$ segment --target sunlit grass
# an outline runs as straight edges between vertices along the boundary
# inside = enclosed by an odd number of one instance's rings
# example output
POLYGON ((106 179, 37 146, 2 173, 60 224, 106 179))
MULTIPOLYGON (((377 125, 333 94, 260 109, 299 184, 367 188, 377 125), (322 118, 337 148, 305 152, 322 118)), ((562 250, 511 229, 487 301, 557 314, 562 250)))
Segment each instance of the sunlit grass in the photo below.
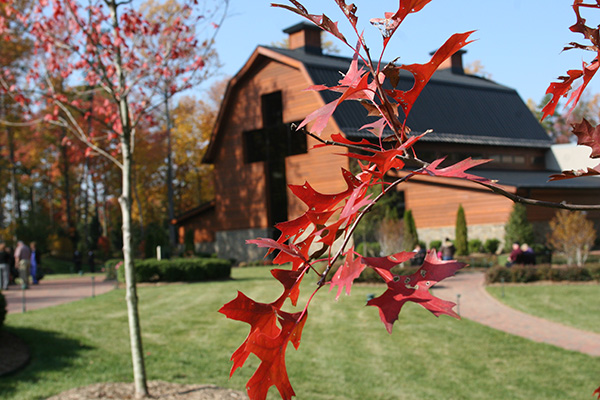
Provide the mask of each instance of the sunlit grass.
POLYGON ((600 297, 600 284, 562 284, 560 285, 505 285, 504 290, 504 297, 502 297, 502 286, 487 287, 488 292, 502 302, 518 310, 534 315, 581 329, 600 333, 600 315, 599 311, 600 297))
MULTIPOLYGON (((374 307, 365 307, 366 295, 383 292, 384 287, 372 286, 354 286, 351 297, 344 296, 336 303, 326 290, 317 295, 311 307, 299 351, 290 347, 286 358, 291 381, 299 399, 534 399, 587 399, 598 385, 598 359, 508 335, 466 320, 458 321, 448 317, 437 318, 417 305, 409 304, 402 313, 392 335, 387 334, 374 307)), ((233 269, 234 281, 147 287, 139 288, 143 336, 149 378, 184 383, 210 383, 241 390, 258 364, 257 358, 251 357, 245 366, 229 380, 230 356, 248 334, 248 324, 229 320, 217 312, 221 305, 235 297, 238 289, 258 301, 271 302, 281 293, 280 285, 270 277, 267 268, 233 269)), ((95 298, 46 309, 7 316, 8 329, 28 342, 33 352, 31 364, 21 372, 0 379, 0 399, 35 399, 44 398, 70 388, 105 381, 132 381, 124 293, 118 290, 95 298)), ((304 299, 315 281, 309 274, 304 285, 304 299)), ((269 399, 278 399, 276 391, 272 389, 269 399)))

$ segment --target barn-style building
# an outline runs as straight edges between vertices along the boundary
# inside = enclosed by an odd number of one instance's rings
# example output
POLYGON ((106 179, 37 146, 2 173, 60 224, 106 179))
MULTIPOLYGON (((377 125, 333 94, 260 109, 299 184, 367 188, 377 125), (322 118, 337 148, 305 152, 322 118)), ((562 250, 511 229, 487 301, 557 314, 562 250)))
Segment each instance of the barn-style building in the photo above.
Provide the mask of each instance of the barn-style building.
MULTIPOLYGON (((243 261, 261 259, 265 251, 243 244, 247 239, 276 236, 272 225, 299 216, 304 210, 304 205, 289 193, 287 185, 308 182, 318 191, 331 193, 345 189, 340 168, 349 169, 349 158, 339 155, 341 148, 313 148, 315 140, 290 129, 290 124, 301 121, 311 112, 334 99, 336 93, 305 91, 308 86, 319 84, 334 86, 349 66, 350 58, 322 54, 320 29, 308 23, 301 23, 284 30, 289 36, 289 49, 261 46, 256 48, 244 66, 229 82, 204 161, 215 166, 215 199, 176 218, 180 240, 184 238, 186 231, 193 230, 196 249, 243 261)), ((455 162, 468 157, 493 159, 474 173, 496 180, 509 192, 545 200, 564 200, 581 203, 598 201, 600 186, 594 178, 547 182, 553 158, 550 139, 515 90, 478 76, 465 74, 460 51, 436 72, 411 111, 407 126, 416 134, 433 128, 415 147, 420 158, 430 161, 447 155, 447 162, 455 162)), ((465 210, 470 238, 502 238, 513 202, 476 184, 459 180, 419 176, 400 186, 402 207, 412 210, 420 239, 426 242, 454 236, 454 226, 459 203, 465 210)), ((322 134, 323 139, 341 131, 349 139, 362 139, 367 133, 358 129, 365 124, 367 111, 358 103, 347 102, 340 106, 322 134)), ((555 210, 530 207, 527 216, 541 231, 554 214, 555 210)), ((400 89, 412 87, 413 77, 407 72, 401 78, 400 89)))

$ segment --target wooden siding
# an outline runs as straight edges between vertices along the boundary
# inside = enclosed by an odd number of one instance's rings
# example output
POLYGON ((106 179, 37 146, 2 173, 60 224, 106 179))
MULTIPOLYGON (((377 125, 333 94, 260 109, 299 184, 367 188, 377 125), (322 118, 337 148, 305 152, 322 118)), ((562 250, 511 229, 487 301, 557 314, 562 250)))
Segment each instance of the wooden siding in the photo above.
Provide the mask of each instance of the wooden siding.
MULTIPOLYGON (((217 219, 217 230, 230 230, 268 227, 267 194, 264 162, 244 163, 244 154, 243 132, 262 128, 261 96, 277 91, 282 91, 283 111, 283 123, 289 123, 302 120, 310 113, 322 105, 319 94, 303 90, 311 84, 300 70, 273 60, 267 62, 263 59, 254 66, 243 80, 239 82, 232 97, 222 129, 220 143, 215 162, 215 184, 217 219)), ((307 179, 315 189, 330 193, 343 190, 345 185, 341 175, 341 167, 348 168, 348 159, 333 153, 343 153, 344 149, 325 149, 309 150, 318 142, 310 137, 308 143, 309 153, 288 157, 286 161, 286 180, 288 184, 303 184, 307 179)), ((289 218, 295 218, 306 210, 305 205, 288 190, 288 204, 289 218)), ((332 120, 322 135, 326 138, 339 131, 332 120)))
MULTIPOLYGON (((534 190, 519 192, 520 195, 536 199, 554 202, 560 202, 564 201, 571 204, 598 204, 598 199, 600 199, 600 189, 596 190, 587 189, 583 190, 572 189, 568 190, 550 190, 536 189, 534 190)), ((529 220, 533 222, 539 222, 550 221, 554 216, 558 210, 553 208, 534 206, 527 206, 527 215, 529 220)), ((600 220, 600 211, 592 211, 587 213, 588 218, 596 221, 600 220)))
POLYGON ((193 218, 187 220, 178 225, 178 240, 180 244, 185 244, 185 232, 192 230, 194 231, 194 243, 215 242, 215 235, 214 226, 216 219, 215 209, 213 208, 208 210, 193 218))
POLYGON ((451 179, 424 177, 417 177, 399 186, 399 190, 404 190, 406 209, 411 209, 417 228, 431 228, 455 225, 458 206, 462 203, 468 225, 493 224, 502 224, 506 222, 512 208, 512 201, 482 188, 478 185, 470 182, 451 179))

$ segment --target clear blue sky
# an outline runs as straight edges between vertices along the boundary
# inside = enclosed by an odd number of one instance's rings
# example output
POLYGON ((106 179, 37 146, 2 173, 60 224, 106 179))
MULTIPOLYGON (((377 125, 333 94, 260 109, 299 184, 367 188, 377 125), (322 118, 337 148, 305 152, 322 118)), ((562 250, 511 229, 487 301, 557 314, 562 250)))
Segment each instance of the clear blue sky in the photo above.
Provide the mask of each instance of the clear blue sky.
MULTIPOLYGON (((494 81, 516 89, 525 101, 530 98, 537 102, 541 100, 550 82, 566 73, 567 69, 580 68, 582 60, 592 61, 592 53, 576 50, 561 52, 564 45, 572 41, 581 41, 583 35, 571 33, 568 29, 575 21, 571 0, 433 0, 421 12, 409 15, 390 43, 384 59, 389 60, 399 56, 402 63, 428 62, 430 52, 441 46, 453 33, 477 30, 471 37, 478 39, 466 47, 467 53, 463 58, 466 65, 478 59, 494 81)), ((271 0, 230 0, 229 16, 223 25, 217 40, 217 48, 224 66, 223 73, 232 76, 241 68, 257 45, 268 45, 285 37, 282 30, 304 19, 284 9, 270 7, 271 0)), ((385 11, 397 11, 399 0, 354 0, 358 7, 359 27, 364 30, 374 58, 381 48, 381 36, 378 30, 369 23, 369 18, 382 17, 385 11)), ((333 21, 340 21, 339 27, 350 41, 355 41, 348 24, 333 0, 306 0, 301 3, 313 14, 327 14, 333 21)), ((596 23, 600 20, 600 12, 586 16, 596 23)), ((350 50, 339 43, 341 54, 351 56, 350 50)), ((592 81, 591 89, 595 92, 600 83, 592 81)), ((283 0, 278 2, 284 4, 291 4, 283 0)))

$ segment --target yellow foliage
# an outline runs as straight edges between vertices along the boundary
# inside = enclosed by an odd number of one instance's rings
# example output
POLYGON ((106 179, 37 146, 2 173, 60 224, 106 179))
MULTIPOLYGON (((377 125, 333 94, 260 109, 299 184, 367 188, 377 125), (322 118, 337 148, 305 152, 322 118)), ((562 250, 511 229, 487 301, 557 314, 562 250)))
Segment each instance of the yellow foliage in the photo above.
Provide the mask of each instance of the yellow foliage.
POLYGON ((587 219, 584 212, 560 210, 550 222, 550 226, 551 232, 548 237, 548 243, 567 257, 567 263, 571 265, 574 263, 580 267, 584 264, 596 238, 596 233, 593 222, 587 219))

